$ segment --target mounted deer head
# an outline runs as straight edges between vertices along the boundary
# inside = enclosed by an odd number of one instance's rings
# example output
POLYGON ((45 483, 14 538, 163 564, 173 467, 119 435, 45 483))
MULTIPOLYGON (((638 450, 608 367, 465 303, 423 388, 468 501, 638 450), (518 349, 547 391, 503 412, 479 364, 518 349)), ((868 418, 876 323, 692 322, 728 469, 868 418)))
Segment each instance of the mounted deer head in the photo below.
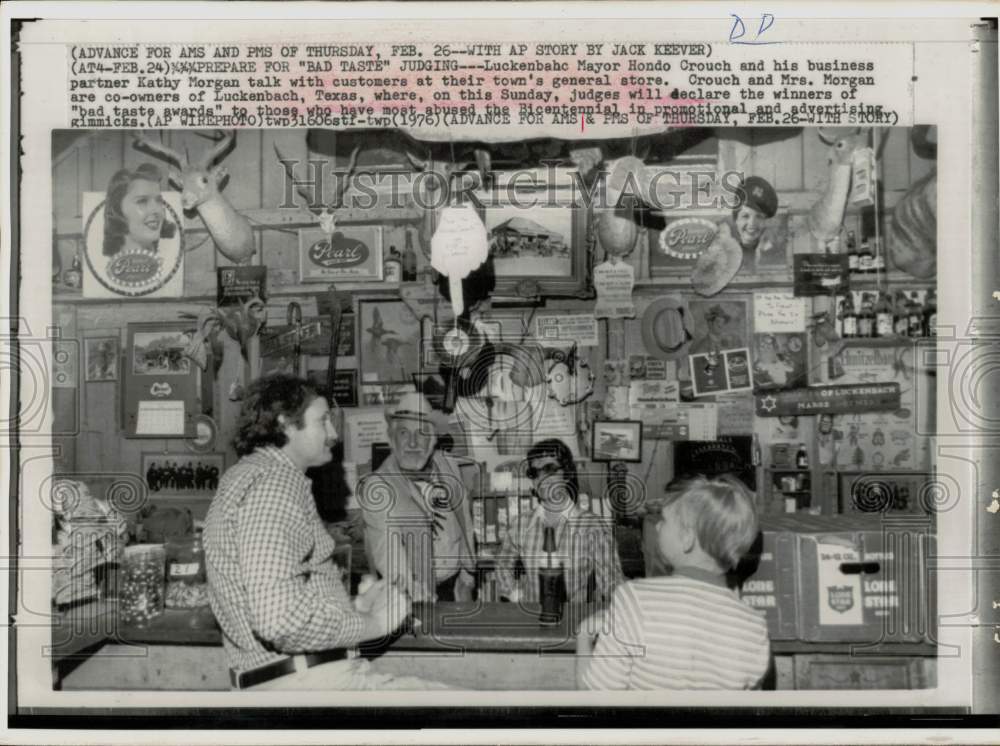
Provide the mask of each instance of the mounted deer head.
POLYGON ((220 186, 227 177, 227 170, 221 165, 213 165, 214 161, 229 149, 235 138, 235 130, 222 134, 213 146, 196 161, 190 161, 186 152, 182 154, 158 142, 154 142, 142 135, 136 135, 135 140, 136 146, 179 166, 180 170, 170 168, 170 181, 180 188, 183 209, 197 211, 221 253, 232 262, 243 263, 254 254, 254 238, 252 229, 246 218, 234 209, 220 192, 220 186))
MULTIPOLYGON (((321 228, 327 233, 332 234, 335 230, 335 212, 343 207, 343 199, 356 168, 360 145, 354 148, 351 154, 348 165, 341 178, 336 189, 334 197, 325 205, 315 205, 317 194, 306 190, 302 185, 309 183, 318 183, 297 179, 293 165, 295 161, 286 158, 275 143, 274 148, 276 154, 292 184, 296 186, 296 191, 304 201, 306 207, 318 217, 321 228)), ((318 196, 321 201, 323 197, 321 192, 318 196)))
POLYGON ((867 145, 867 132, 857 127, 847 134, 836 135, 824 128, 820 128, 818 135, 823 142, 830 146, 828 157, 829 179, 826 189, 810 211, 807 220, 808 227, 813 236, 823 245, 837 238, 841 229, 851 184, 851 166, 854 153, 867 145))

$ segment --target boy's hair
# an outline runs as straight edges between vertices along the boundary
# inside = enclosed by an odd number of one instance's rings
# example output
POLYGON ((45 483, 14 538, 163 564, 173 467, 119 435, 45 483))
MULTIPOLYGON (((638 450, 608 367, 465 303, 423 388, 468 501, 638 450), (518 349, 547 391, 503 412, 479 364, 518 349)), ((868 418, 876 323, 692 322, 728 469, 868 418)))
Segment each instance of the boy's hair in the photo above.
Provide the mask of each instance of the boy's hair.
POLYGON ((753 495, 739 479, 730 475, 722 475, 712 479, 701 477, 686 480, 666 495, 662 505, 676 504, 680 510, 680 518, 693 528, 702 549, 717 562, 724 571, 734 568, 754 543, 758 533, 758 523, 753 495))

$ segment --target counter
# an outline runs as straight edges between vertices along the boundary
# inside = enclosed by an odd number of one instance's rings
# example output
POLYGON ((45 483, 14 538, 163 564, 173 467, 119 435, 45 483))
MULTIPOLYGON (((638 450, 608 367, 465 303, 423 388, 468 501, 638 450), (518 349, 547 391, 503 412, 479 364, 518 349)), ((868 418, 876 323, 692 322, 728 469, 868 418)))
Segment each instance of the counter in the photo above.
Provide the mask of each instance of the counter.
MULTIPOLYGON (((361 650, 383 671, 420 675, 469 689, 524 690, 565 690, 575 688, 574 629, 589 611, 586 607, 567 605, 560 624, 545 627, 538 623, 538 606, 501 603, 441 603, 415 606, 412 620, 402 632, 380 643, 366 643, 361 650)), ((65 689, 127 689, 224 690, 230 687, 220 631, 209 611, 167 610, 144 628, 117 626, 113 601, 88 604, 58 616, 53 628, 52 656, 58 685, 65 689)), ((934 685, 936 646, 926 643, 861 644, 772 641, 776 672, 768 686, 780 689, 815 688, 920 688, 934 685)))

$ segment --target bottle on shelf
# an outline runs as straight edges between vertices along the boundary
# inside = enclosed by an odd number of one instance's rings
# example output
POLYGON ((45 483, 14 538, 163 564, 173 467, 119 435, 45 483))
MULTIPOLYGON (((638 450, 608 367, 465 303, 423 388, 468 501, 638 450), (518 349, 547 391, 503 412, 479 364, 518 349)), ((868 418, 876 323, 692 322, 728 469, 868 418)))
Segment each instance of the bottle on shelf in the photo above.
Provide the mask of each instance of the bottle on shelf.
POLYGON ((871 246, 870 239, 863 238, 858 258, 858 274, 867 275, 874 273, 874 257, 871 246))
POLYGON ((799 443, 799 447, 796 456, 795 462, 798 469, 809 469, 809 461, 807 449, 804 443, 799 443))
POLYGON ((881 273, 886 271, 886 267, 884 245, 881 236, 877 236, 872 239, 874 248, 873 253, 873 271, 877 273, 881 273))
POLYGON ((854 231, 848 231, 847 236, 847 248, 849 272, 853 274, 859 272, 859 257, 856 238, 854 231))
POLYGON ((918 302, 911 297, 907 306, 908 318, 908 336, 912 338, 918 338, 923 336, 923 316, 921 308, 918 302))
POLYGON ((903 291, 897 291, 895 297, 893 313, 893 330, 895 335, 899 337, 908 337, 909 324, 907 304, 908 300, 903 291))
POLYGON ((411 232, 407 231, 406 235, 405 248, 402 257, 402 280, 405 282, 411 282, 417 280, 417 257, 413 245, 411 232))
POLYGON ((892 337, 894 329, 894 321, 893 308, 887 292, 882 292, 875 307, 875 313, 876 317, 875 326, 875 336, 880 337, 892 337))
POLYGON ((384 281, 390 283, 397 283, 401 281, 402 275, 402 263, 400 254, 393 244, 389 249, 389 253, 384 262, 384 281))
POLYGON ((875 313, 870 299, 866 293, 863 297, 861 308, 858 314, 857 321, 857 337, 862 338, 870 338, 874 336, 875 326, 875 313))
POLYGON ((858 319, 854 308, 853 299, 853 295, 849 290, 844 299, 841 314, 841 326, 843 338, 854 338, 858 336, 858 319))
POLYGON ((82 267, 78 253, 74 254, 70 268, 65 271, 64 276, 64 284, 70 288, 79 289, 82 285, 82 267))
POLYGON ((937 318, 936 299, 936 290, 931 287, 928 291, 922 314, 923 319, 922 330, 924 337, 936 337, 937 318))

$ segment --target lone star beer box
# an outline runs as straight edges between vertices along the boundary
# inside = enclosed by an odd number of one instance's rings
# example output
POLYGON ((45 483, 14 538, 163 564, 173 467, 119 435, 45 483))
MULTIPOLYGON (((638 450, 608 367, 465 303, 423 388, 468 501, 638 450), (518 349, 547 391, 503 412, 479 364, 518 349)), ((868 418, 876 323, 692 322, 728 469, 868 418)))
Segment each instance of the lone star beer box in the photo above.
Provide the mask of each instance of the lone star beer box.
POLYGON ((775 525, 763 526, 760 537, 737 569, 736 574, 742 581, 739 586, 740 598, 748 605, 764 614, 768 625, 770 640, 794 640, 798 638, 797 622, 798 618, 796 591, 796 560, 795 523, 790 523, 786 526, 775 525))
POLYGON ((747 557, 752 574, 744 577, 740 594, 747 604, 765 612, 772 640, 794 639, 819 642, 915 642, 932 638, 933 594, 925 569, 928 550, 932 545, 929 520, 902 520, 863 515, 805 516, 762 517, 760 554, 747 557))

